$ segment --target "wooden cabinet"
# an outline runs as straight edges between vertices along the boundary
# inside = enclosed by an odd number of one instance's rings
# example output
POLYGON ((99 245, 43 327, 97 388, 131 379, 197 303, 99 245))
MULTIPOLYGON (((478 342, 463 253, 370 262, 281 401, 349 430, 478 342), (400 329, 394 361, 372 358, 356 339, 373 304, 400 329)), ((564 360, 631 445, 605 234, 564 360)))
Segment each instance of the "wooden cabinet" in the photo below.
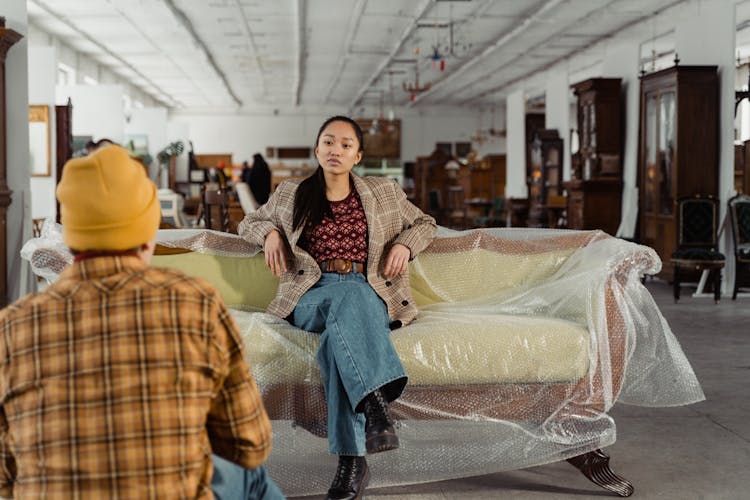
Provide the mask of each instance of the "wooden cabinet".
POLYGON ((750 194, 750 140, 746 140, 740 145, 735 145, 734 184, 737 193, 750 194))
POLYGON ((556 130, 550 129, 542 129, 536 131, 530 147, 529 165, 530 171, 527 181, 529 198, 529 211, 528 226, 533 227, 549 227, 548 214, 548 207, 551 197, 559 197, 562 193, 562 167, 563 143, 556 130))
POLYGON ((621 206, 620 202, 623 184, 619 177, 603 178, 585 180, 572 180, 564 184, 568 192, 567 201, 567 220, 569 229, 600 229, 613 236, 619 227, 621 216, 621 206))
POLYGON ((676 202, 678 198, 697 194, 718 196, 718 139, 719 135, 718 78, 716 66, 676 66, 641 77, 639 153, 638 159, 639 193, 639 239, 641 243, 653 247, 663 261, 662 277, 671 278, 672 270, 669 260, 676 246, 677 221, 676 202))
POLYGON ((571 86, 577 98, 577 119, 579 138, 579 151, 573 155, 571 181, 564 184, 568 194, 567 202, 568 228, 581 230, 600 229, 610 234, 615 234, 619 226, 621 214, 622 180, 622 113, 621 80, 617 78, 594 78, 583 81, 571 86))
POLYGON ((8 300, 7 257, 7 210, 11 203, 12 192, 7 183, 7 177, 6 120, 5 62, 9 49, 22 38, 21 34, 11 29, 5 28, 5 18, 0 16, 0 308, 6 307, 8 300))

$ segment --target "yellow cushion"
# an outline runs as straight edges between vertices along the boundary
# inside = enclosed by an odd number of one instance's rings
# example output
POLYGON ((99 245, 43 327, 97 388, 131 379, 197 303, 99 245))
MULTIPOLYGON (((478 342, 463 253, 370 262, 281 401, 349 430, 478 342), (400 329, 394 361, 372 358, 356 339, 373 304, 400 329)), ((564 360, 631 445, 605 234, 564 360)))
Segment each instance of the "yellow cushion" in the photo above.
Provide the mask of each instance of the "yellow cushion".
MULTIPOLYGON (((589 335, 584 327, 564 320, 536 317, 505 315, 473 315, 467 319, 453 314, 428 312, 420 315, 416 322, 392 332, 392 340, 407 373, 410 385, 457 385, 466 384, 572 382, 581 378, 589 368, 589 335)), ((303 331, 271 315, 232 310, 248 349, 247 359, 259 384, 319 382, 320 374, 315 356, 319 343, 319 335, 303 331)))
POLYGON ((423 252, 410 265, 410 283, 416 303, 421 306, 437 302, 452 302, 480 297, 543 280, 555 273, 575 249, 571 248, 557 249, 549 252, 517 254, 499 252, 482 248, 475 248, 456 252, 423 252))
POLYGON ((272 274, 266 266, 263 254, 258 254, 252 257, 235 257, 212 255, 193 252, 188 253, 168 255, 155 255, 152 261, 152 266, 174 268, 182 271, 188 275, 205 279, 215 286, 221 295, 225 303, 231 307, 238 307, 247 309, 264 310, 274 297, 278 286, 278 278, 272 274))

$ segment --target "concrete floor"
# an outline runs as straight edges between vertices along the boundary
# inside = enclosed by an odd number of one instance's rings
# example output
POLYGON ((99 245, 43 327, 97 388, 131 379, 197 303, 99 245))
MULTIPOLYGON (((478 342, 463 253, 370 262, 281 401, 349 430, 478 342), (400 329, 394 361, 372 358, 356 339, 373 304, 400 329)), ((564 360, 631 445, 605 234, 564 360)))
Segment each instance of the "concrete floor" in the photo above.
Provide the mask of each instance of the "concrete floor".
MULTIPOLYGON (((611 412, 617 423, 618 441, 604 450, 612 457, 612 469, 633 483, 635 492, 632 498, 670 500, 737 500, 750 498, 750 297, 733 300, 726 295, 717 306, 711 298, 692 298, 690 288, 684 288, 679 304, 673 304, 670 285, 654 280, 646 283, 691 362, 706 395, 706 401, 686 407, 668 408, 647 408, 618 405, 611 412)), ((496 499, 501 498, 534 499, 575 499, 616 497, 594 485, 568 463, 558 463, 527 469, 441 482, 367 490, 366 498, 372 500, 496 499)))

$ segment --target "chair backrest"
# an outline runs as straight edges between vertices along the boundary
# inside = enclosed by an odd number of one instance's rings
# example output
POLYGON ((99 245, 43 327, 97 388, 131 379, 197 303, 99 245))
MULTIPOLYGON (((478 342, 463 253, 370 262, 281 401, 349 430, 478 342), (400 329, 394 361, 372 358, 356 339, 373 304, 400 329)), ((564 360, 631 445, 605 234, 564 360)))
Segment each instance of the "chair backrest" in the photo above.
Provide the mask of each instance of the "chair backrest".
POLYGON ((740 194, 735 196, 728 201, 728 209, 732 230, 732 234, 735 246, 735 251, 738 251, 741 247, 750 245, 750 196, 744 194, 740 194))
POLYGON ((447 190, 447 198, 446 207, 451 212, 461 211, 462 213, 464 209, 465 195, 465 190, 463 186, 458 185, 456 186, 449 186, 447 190))
POLYGON ((678 199, 678 224, 677 247, 715 248, 717 244, 718 216, 718 201, 715 197, 696 195, 678 199))
POLYGON ((244 213, 248 214, 253 212, 259 208, 259 204, 256 200, 251 191, 248 184, 244 182, 239 182, 235 184, 235 189, 238 195, 239 201, 244 213))
POLYGON ((203 209, 205 221, 205 228, 226 232, 230 231, 229 207, 230 201, 228 193, 220 190, 209 190, 207 189, 203 191, 203 209))
POLYGON ((182 200, 181 195, 173 191, 166 189, 161 189, 157 191, 161 209, 162 223, 175 228, 181 228, 186 226, 181 216, 182 206, 182 200))

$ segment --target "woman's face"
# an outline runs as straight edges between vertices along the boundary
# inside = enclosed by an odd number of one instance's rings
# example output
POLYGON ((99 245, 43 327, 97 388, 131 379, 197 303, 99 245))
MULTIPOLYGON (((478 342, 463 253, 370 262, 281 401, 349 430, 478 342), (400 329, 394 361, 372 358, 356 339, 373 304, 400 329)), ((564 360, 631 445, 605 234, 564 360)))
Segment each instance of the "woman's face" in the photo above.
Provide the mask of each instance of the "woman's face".
POLYGON ((327 126, 320 135, 315 150, 316 158, 326 174, 338 175, 343 174, 348 175, 351 170, 362 159, 362 154, 359 150, 360 145, 353 127, 348 122, 334 121, 327 126))

